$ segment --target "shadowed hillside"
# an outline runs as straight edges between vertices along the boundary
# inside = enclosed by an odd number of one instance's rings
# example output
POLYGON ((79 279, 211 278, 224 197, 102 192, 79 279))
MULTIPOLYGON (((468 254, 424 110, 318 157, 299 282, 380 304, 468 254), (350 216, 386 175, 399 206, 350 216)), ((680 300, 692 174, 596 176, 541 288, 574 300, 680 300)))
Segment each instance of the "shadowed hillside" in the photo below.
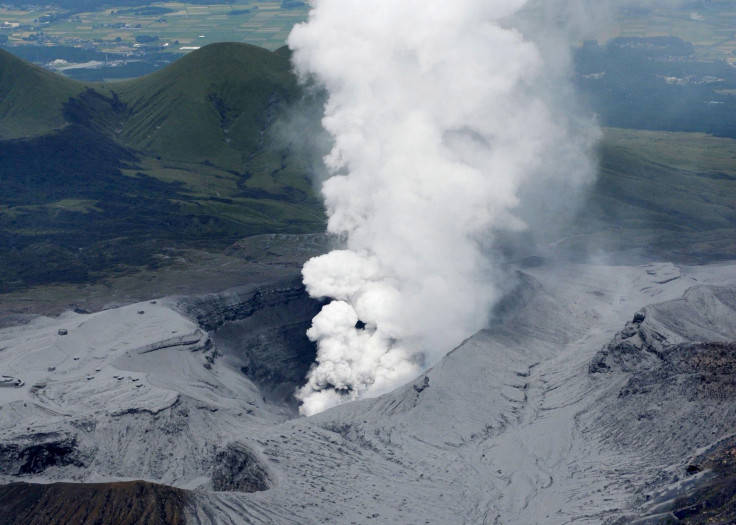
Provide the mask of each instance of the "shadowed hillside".
POLYGON ((16 483, 0 486, 0 521, 5 525, 88 525, 94 524, 121 525, 145 524, 150 525, 182 525, 186 523, 185 513, 190 504, 187 492, 180 489, 139 481, 130 482, 99 484, 56 483, 47 485, 16 483))

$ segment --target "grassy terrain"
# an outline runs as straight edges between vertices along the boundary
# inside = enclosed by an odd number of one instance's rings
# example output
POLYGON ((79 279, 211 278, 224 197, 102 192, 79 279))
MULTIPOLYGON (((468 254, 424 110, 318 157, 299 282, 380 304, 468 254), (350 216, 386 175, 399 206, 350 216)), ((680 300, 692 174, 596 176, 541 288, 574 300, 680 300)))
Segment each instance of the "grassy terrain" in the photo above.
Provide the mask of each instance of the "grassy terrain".
POLYGON ((297 86, 288 62, 261 48, 229 43, 205 49, 156 73, 140 79, 116 84, 109 88, 126 101, 130 112, 121 128, 120 137, 124 142, 134 148, 158 153, 180 161, 206 161, 235 170, 247 169, 247 154, 262 146, 263 134, 275 116, 274 109, 297 97, 297 86))
POLYGON ((47 93, 45 112, 26 111, 34 117, 34 136, 26 137, 28 125, 18 129, 19 116, 9 111, 0 116, 0 126, 11 140, 0 140, 0 244, 8 248, 0 252, 0 290, 7 291, 56 282, 85 282, 141 269, 157 269, 167 261, 159 255, 172 248, 221 250, 245 236, 269 233, 309 233, 324 229, 323 211, 309 177, 309 157, 293 154, 290 145, 274 132, 274 124, 300 94, 284 56, 250 45, 233 43, 211 45, 187 56, 163 71, 134 81, 112 84, 81 84, 49 73, 6 54, 0 54, 0 71, 14 69, 4 101, 12 108, 33 106, 38 93, 47 93), (24 88, 25 81, 34 83, 32 90, 24 88))
POLYGON ((693 133, 674 133, 616 129, 608 128, 600 150, 601 168, 598 180, 569 237, 560 243, 560 248, 583 252, 617 253, 628 256, 642 256, 695 263, 736 258, 736 140, 693 133))
POLYGON ((71 82, 39 67, 30 65, 0 48, 0 122, 0 140, 42 134, 49 130, 63 127, 65 122, 62 112, 64 103, 72 97, 77 95, 84 89, 81 84, 71 82))

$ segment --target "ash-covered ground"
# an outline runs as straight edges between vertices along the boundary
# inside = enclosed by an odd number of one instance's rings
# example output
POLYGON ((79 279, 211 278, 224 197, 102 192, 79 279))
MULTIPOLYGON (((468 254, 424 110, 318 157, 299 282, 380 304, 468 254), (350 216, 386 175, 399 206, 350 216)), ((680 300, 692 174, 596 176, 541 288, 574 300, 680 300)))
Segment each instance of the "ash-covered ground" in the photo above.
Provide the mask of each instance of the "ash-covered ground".
POLYGON ((688 267, 665 262, 631 267, 547 262, 510 273, 516 285, 491 327, 474 335, 416 380, 380 398, 347 404, 309 418, 297 417, 292 393, 307 370, 315 351, 300 334, 319 305, 307 297, 298 279, 288 278, 209 295, 158 299, 89 314, 70 313, 0 330, 0 375, 7 377, 0 389, 0 469, 4 483, 97 482, 144 480, 184 489, 187 500, 175 514, 192 523, 626 523, 693 522, 732 514, 736 342, 736 265, 725 263, 688 267))

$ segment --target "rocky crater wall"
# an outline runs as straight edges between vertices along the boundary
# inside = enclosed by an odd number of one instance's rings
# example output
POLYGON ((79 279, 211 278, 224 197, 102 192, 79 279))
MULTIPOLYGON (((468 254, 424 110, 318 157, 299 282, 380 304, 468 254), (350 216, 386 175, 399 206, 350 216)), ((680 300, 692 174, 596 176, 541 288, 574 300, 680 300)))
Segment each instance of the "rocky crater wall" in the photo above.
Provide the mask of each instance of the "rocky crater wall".
POLYGON ((220 293, 179 299, 176 304, 177 309, 196 321, 201 327, 209 332, 220 354, 233 366, 239 369, 259 387, 265 396, 281 402, 293 403, 292 396, 295 388, 302 383, 316 355, 316 347, 306 336, 306 332, 321 307, 321 303, 309 297, 297 272, 287 278, 276 282, 239 288, 220 293))
POLYGON ((595 411, 595 421, 589 424, 600 429, 609 445, 620 450, 637 450, 647 465, 655 465, 648 474, 649 480, 638 490, 642 510, 638 519, 628 518, 620 523, 710 523, 709 519, 733 516, 733 491, 734 423, 736 419, 736 287, 698 286, 688 290, 682 298, 643 308, 633 318, 595 357, 588 368, 593 381, 604 381, 610 385, 595 411))

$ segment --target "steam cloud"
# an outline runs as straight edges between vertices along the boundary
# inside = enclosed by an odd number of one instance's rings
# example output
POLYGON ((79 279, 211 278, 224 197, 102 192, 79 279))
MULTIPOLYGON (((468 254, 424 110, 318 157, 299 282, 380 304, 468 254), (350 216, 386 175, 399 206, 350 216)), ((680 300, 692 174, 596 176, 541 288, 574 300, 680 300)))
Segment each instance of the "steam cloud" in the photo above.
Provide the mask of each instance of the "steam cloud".
POLYGON ((488 323, 491 308, 501 293, 489 248, 499 232, 519 231, 545 224, 570 206, 576 192, 594 172, 590 152, 598 134, 592 123, 570 116, 567 48, 544 31, 532 35, 530 18, 524 18, 525 0, 313 0, 308 22, 295 27, 287 41, 294 52, 294 64, 301 77, 315 79, 329 94, 322 123, 335 142, 325 161, 331 177, 321 186, 329 218, 328 231, 344 241, 344 248, 307 261, 303 269, 304 282, 311 296, 332 299, 314 319, 307 336, 318 344, 317 362, 297 395, 303 415, 311 415, 348 400, 380 395, 416 375, 488 323))

